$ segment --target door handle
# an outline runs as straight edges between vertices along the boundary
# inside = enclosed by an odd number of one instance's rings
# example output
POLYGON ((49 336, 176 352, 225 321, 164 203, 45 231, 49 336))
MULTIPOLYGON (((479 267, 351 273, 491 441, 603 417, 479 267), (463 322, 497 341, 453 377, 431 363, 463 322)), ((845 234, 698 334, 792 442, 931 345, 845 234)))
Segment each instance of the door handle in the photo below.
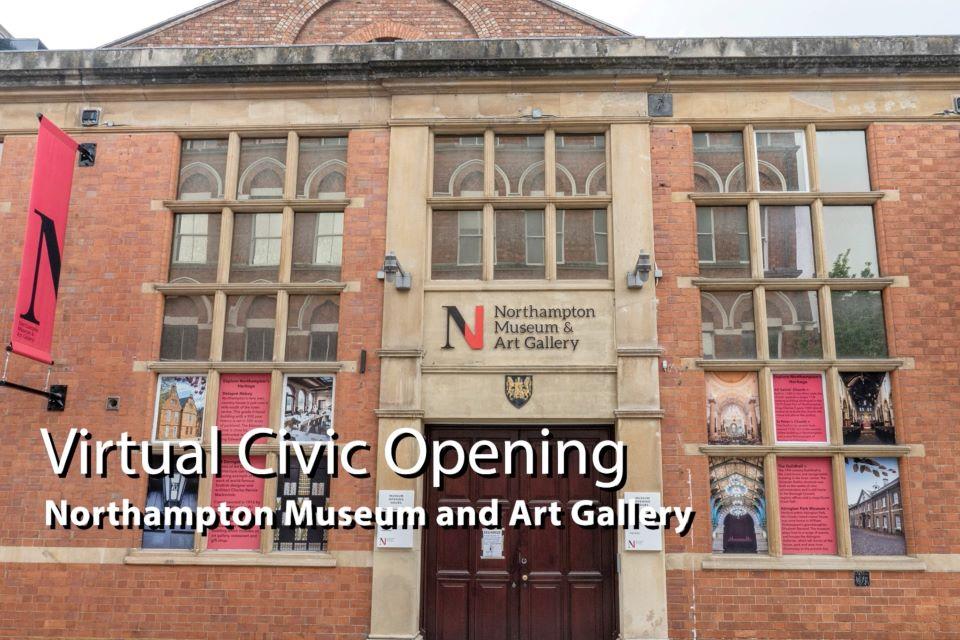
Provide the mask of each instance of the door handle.
POLYGON ((528 582, 529 578, 529 576, 528 574, 524 574, 521 579, 522 579, 523 582, 528 582))

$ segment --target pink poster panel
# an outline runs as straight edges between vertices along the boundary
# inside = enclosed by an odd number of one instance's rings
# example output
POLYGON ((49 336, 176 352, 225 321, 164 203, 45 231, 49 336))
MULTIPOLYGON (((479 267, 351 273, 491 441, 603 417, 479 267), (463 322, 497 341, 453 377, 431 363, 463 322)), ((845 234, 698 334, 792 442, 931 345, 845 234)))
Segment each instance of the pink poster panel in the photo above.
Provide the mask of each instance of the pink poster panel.
POLYGON ((827 427, 823 375, 819 373, 786 373, 773 375, 773 406, 775 422, 776 440, 781 443, 827 443, 827 427))
POLYGON ((832 464, 830 458, 796 458, 782 457, 777 459, 777 466, 781 527, 782 550, 784 554, 817 554, 836 555, 837 549, 832 482, 832 464))
MULTIPOLYGON (((217 508, 222 503, 226 503, 229 508, 246 507, 252 510, 263 505, 264 479, 249 474, 237 458, 224 458, 221 467, 221 476, 213 478, 211 506, 217 508)), ((246 530, 237 528, 230 529, 219 527, 208 532, 207 550, 260 550, 261 528, 255 527, 246 530)), ((265 466, 265 456, 250 456, 250 464, 259 467, 265 466)))
POLYGON ((220 385, 216 424, 220 429, 224 444, 238 444, 243 436, 250 430, 269 426, 269 413, 271 378, 269 374, 223 374, 220 379, 220 385))

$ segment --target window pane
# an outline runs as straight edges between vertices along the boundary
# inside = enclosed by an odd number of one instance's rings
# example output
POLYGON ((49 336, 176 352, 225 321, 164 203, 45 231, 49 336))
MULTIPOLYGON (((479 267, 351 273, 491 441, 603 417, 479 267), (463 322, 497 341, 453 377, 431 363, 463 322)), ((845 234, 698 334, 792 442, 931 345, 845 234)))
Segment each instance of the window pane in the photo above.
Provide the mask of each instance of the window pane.
POLYGON ((559 134, 555 136, 556 146, 556 195, 607 195, 606 175, 606 165, 605 134, 559 134))
POLYGON ((713 553, 766 553, 768 549, 766 522, 767 509, 765 499, 764 462, 763 457, 747 457, 743 458, 711 458, 709 463, 712 548, 713 553))
POLYGON ((434 149, 434 195, 443 196, 460 196, 471 197, 482 196, 484 191, 484 137, 482 133, 470 136, 435 136, 434 149))
POLYGON ((694 152, 694 191, 699 192, 746 192, 744 177, 743 137, 741 132, 695 132, 693 136, 694 152))
MULTIPOLYGON (((199 478, 195 475, 184 475, 175 472, 169 475, 148 477, 147 494, 145 506, 162 510, 166 507, 186 508, 193 512, 197 509, 199 478)), ((146 526, 143 531, 142 549, 180 549, 189 550, 194 548, 194 529, 172 525, 154 529, 146 526)), ((158 468, 163 463, 162 456, 151 454, 150 463, 153 468, 158 468)), ((179 456, 171 456, 171 465, 175 469, 179 456)))
POLYGON ((217 277, 221 219, 219 214, 179 214, 175 216, 169 275, 170 281, 195 282, 215 282, 217 277))
POLYGON ((434 211, 432 215, 432 257, 431 278, 436 279, 482 279, 482 211, 434 211))
POLYGON ((495 246, 496 256, 494 274, 495 279, 541 279, 545 277, 545 268, 543 263, 545 239, 542 234, 538 236, 529 234, 528 229, 536 231, 543 228, 543 211, 514 211, 495 211, 496 228, 495 235, 495 246), (535 221, 539 216, 539 222, 535 221))
POLYGON ((705 359, 749 359, 756 358, 756 347, 754 309, 752 292, 746 291, 719 291, 715 292, 701 292, 701 307, 703 350, 705 359))
POLYGON ((343 241, 343 212, 321 212, 319 213, 296 213, 294 219, 293 258, 291 281, 296 282, 318 282, 325 281, 338 282, 341 278, 341 272, 343 241))
POLYGON ((897 458, 845 458, 845 475, 852 549, 853 555, 905 555, 906 551, 901 494, 899 464, 897 458))
POLYGON ((749 243, 747 207, 697 207, 697 234, 700 265, 700 274, 706 277, 724 278, 739 277, 750 277, 749 243))
POLYGON ((238 199, 279 199, 283 197, 287 141, 286 138, 269 139, 265 138, 242 139, 240 156, 238 192, 238 199))
POLYGON ((312 296, 290 295, 287 326, 286 359, 290 361, 305 362, 325 362, 337 360, 337 349, 339 318, 339 296, 312 296))
POLYGON ((816 136, 820 191, 850 192, 870 190, 870 182, 867 157, 865 131, 818 131, 816 136))
POLYGON ((802 358, 823 358, 818 300, 816 291, 766 291, 766 299, 768 332, 771 358, 793 359, 802 358))
POLYGON ((223 361, 270 361, 273 356, 273 338, 275 326, 276 304, 276 296, 228 296, 227 301, 226 328, 224 338, 223 361))
POLYGON ((234 233, 230 274, 229 282, 277 282, 279 272, 282 219, 282 213, 264 214, 234 214, 234 233))
POLYGON ((823 206, 825 256, 829 277, 836 278, 877 277, 879 273, 872 206, 823 206))
POLYGON ((320 199, 342 199, 346 197, 347 150, 347 137, 327 137, 325 138, 300 138, 297 191, 297 198, 320 199))
POLYGON ((274 551, 323 551, 326 547, 325 530, 319 527, 297 527, 284 525, 283 513, 289 503, 298 503, 309 499, 312 508, 319 509, 326 507, 329 480, 325 464, 317 464, 310 475, 305 473, 292 455, 287 464, 288 473, 278 477, 276 494, 277 524, 273 530, 274 535, 273 546, 274 551))
POLYGON ((811 218, 810 208, 806 206, 762 206, 761 211, 761 223, 764 266, 764 276, 770 278, 811 278, 815 276, 811 218))
POLYGON ((756 135, 760 191, 809 191, 807 162, 804 132, 799 130, 757 130, 756 135))
POLYGON ((544 135, 497 135, 495 139, 495 160, 496 164, 495 183, 495 195, 502 196, 507 195, 544 196, 544 135))
POLYGON ((754 372, 705 372, 707 403, 707 428, 709 444, 757 445, 761 443, 761 423, 759 407, 759 392, 758 375, 754 372))
POLYGON ((835 337, 838 358, 884 358, 888 356, 881 291, 832 291, 832 301, 835 337))
POLYGON ((163 326, 161 339, 160 360, 206 360, 210 358, 210 340, 212 323, 213 303, 212 296, 170 296, 165 298, 163 326))
POLYGON ((841 401, 842 424, 844 444, 859 444, 863 445, 892 444, 896 443, 896 429, 893 404, 890 372, 840 372, 839 377, 839 394, 841 401))
POLYGON ((217 140, 182 140, 181 149, 178 200, 199 200, 220 199, 224 198, 224 185, 227 150, 227 139, 217 140))
POLYGON ((607 254, 607 219, 605 210, 562 210, 557 212, 558 218, 558 256, 557 275, 559 279, 606 279, 608 275, 607 254), (562 235, 559 220, 563 220, 562 235))

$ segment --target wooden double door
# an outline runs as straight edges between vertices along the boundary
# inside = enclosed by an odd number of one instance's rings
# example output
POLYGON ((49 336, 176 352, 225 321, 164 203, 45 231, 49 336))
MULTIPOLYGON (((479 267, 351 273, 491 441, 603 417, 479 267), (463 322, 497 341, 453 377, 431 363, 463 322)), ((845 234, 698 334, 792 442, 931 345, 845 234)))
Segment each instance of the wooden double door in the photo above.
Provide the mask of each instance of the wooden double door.
MULTIPOLYGON (((432 523, 425 534, 425 547, 422 621, 426 640, 614 640, 617 636, 615 529, 585 528, 570 522, 570 509, 576 501, 588 500, 600 505, 613 505, 615 493, 596 488, 593 472, 587 478, 576 473, 528 475, 522 472, 507 478, 501 461, 496 476, 482 476, 470 471, 457 478, 445 478, 440 489, 429 487, 426 502, 433 522, 440 506, 481 508, 500 500, 502 551, 497 549, 501 531, 478 528, 441 528, 432 523), (563 526, 511 527, 507 519, 519 499, 525 501, 531 513, 536 507, 558 502, 563 508, 563 526)), ((459 441, 466 451, 477 440, 491 440, 503 451, 505 441, 523 439, 530 441, 539 456, 543 439, 540 428, 483 427, 474 429, 437 427, 430 429, 430 439, 459 441)), ((556 460, 555 440, 580 440, 588 452, 610 435, 608 428, 551 428, 550 445, 552 463, 556 460)), ((524 470, 523 453, 514 458, 524 470)))

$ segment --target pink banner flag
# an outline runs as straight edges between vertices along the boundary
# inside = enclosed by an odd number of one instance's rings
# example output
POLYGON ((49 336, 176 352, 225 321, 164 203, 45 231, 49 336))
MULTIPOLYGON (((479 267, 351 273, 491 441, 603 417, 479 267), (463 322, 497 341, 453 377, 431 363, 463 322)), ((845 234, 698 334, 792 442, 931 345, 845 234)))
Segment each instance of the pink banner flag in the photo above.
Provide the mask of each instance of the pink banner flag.
POLYGON ((51 352, 56 305, 63 258, 64 242, 72 182, 78 144, 47 119, 42 117, 40 121, 16 307, 11 337, 11 348, 14 353, 48 364, 53 362, 51 352))

